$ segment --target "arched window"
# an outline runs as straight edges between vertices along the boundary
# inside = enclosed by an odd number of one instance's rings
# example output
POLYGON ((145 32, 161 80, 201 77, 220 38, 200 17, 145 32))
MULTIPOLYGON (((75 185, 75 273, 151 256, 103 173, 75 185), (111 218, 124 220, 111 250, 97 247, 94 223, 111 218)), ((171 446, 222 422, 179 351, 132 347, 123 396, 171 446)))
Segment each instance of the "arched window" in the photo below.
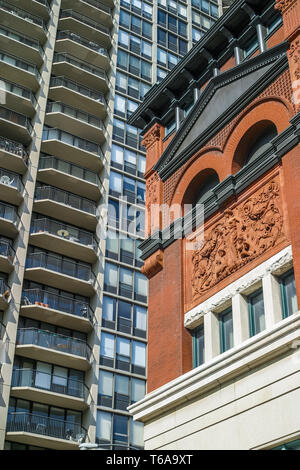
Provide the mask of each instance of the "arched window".
POLYGON ((204 170, 203 170, 195 176, 190 182, 188 187, 184 195, 182 202, 183 205, 187 205, 186 204, 194 206, 197 204, 201 204, 211 193, 212 195, 212 190, 220 181, 217 173, 213 169, 209 168, 204 170))
POLYGON ((274 124, 271 124, 259 134, 258 135, 254 142, 250 147, 246 155, 245 162, 244 164, 247 164, 253 161, 266 149, 273 138, 277 136, 277 130, 274 124))
POLYGON ((207 197, 212 194, 212 189, 220 182, 219 179, 218 175, 215 173, 205 179, 202 184, 199 185, 199 189, 194 201, 194 205, 202 203, 206 198, 207 197))

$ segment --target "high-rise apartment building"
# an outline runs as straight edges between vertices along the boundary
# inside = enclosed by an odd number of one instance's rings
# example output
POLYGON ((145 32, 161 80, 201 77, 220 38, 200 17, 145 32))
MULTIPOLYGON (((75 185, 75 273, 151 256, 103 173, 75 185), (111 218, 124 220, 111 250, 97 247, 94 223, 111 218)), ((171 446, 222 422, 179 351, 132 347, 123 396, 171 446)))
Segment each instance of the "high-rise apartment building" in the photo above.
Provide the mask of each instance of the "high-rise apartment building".
MULTIPOLYGON (((1 353, 0 449, 77 449, 80 442, 100 443, 103 448, 143 448, 142 424, 133 422, 126 407, 141 399, 145 393, 146 375, 147 280, 142 274, 138 246, 144 235, 145 185, 144 181, 145 155, 138 130, 125 122, 153 84, 162 80, 166 75, 211 26, 222 12, 221 2, 202 0, 172 1, 128 0, 115 3, 111 0, 0 0, 0 289, 1 353), (106 220, 99 207, 109 202, 108 229, 110 237, 105 241, 101 233, 106 220)), ((169 122, 170 129, 177 123, 169 122)))

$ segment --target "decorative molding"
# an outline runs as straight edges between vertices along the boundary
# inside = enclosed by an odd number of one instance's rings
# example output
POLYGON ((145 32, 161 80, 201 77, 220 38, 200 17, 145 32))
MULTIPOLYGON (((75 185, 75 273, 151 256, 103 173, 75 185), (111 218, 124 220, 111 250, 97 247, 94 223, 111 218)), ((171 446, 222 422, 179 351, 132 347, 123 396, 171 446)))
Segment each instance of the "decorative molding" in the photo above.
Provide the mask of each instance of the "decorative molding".
POLYGON ((144 275, 149 279, 150 279, 160 272, 163 268, 163 261, 164 259, 162 250, 158 250, 157 252, 153 254, 146 260, 144 265, 141 270, 144 275))
POLYGON ((287 11, 297 3, 297 0, 276 0, 275 9, 279 10, 283 13, 285 13, 287 11))
POLYGON ((161 126, 157 124, 154 124, 154 125, 147 133, 144 137, 142 144, 146 149, 147 151, 151 148, 153 147, 153 146, 156 142, 161 140, 161 126))

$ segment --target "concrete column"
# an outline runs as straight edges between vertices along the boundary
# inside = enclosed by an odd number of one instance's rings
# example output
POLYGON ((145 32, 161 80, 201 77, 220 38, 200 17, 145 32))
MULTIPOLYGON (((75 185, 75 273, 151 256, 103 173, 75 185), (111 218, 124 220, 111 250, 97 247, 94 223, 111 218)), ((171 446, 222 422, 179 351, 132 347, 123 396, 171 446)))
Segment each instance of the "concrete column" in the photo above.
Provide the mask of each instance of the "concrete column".
POLYGON ((239 65, 242 61, 242 51, 240 47, 239 46, 235 46, 234 49, 234 53, 236 64, 237 65, 239 65))
POLYGON ((260 23, 259 22, 256 26, 257 35, 259 44, 260 51, 261 53, 266 51, 267 49, 266 43, 265 40, 265 27, 260 23))
POLYGON ((233 333, 234 347, 240 344, 249 338, 250 334, 249 325, 248 304, 246 298, 240 294, 236 294, 232 299, 232 305, 233 327, 233 333))
POLYGON ((181 122, 183 118, 183 110, 178 106, 176 106, 175 111, 176 130, 177 132, 180 127, 181 123, 181 122))
POLYGON ((219 322, 218 315, 213 312, 209 312, 204 315, 204 334, 205 356, 205 362, 206 362, 212 359, 220 353, 220 343, 219 326, 219 322))
POLYGON ((196 87, 194 89, 194 103, 196 103, 197 102, 199 98, 201 93, 200 94, 200 89, 196 87))
POLYGON ((263 294, 265 315, 266 329, 270 329, 278 322, 282 319, 282 313, 281 298, 280 287, 279 283, 274 276, 269 272, 263 279, 262 283, 263 285, 263 294))

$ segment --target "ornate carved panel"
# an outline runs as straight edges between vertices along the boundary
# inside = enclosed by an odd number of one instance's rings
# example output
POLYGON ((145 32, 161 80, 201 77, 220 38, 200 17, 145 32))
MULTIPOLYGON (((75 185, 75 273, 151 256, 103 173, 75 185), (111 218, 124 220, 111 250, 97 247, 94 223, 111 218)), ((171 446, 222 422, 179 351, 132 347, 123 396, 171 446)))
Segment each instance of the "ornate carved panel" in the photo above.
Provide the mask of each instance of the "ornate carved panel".
POLYGON ((195 301, 204 296, 221 282, 248 264, 273 248, 285 238, 283 226, 283 213, 280 192, 279 177, 275 177, 249 197, 241 202, 233 205, 225 210, 221 218, 210 227, 204 231, 204 240, 199 248, 186 253, 186 300, 190 307, 195 301))

